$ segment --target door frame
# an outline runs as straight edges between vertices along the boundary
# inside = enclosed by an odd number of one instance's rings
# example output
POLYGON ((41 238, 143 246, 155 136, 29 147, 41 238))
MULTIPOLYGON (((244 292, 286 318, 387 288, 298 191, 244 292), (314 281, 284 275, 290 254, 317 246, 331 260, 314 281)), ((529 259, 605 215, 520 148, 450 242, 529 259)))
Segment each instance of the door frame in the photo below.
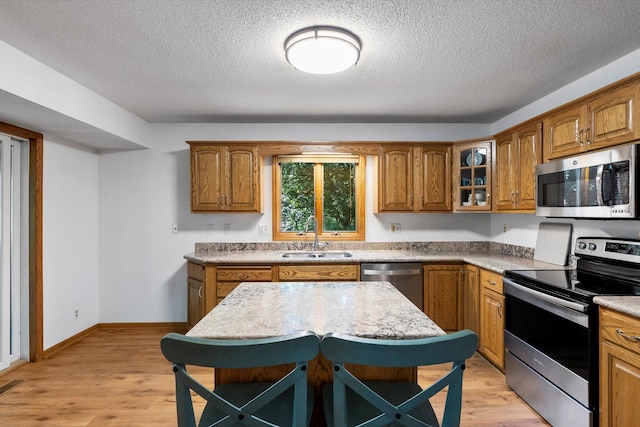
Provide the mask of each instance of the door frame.
POLYGON ((43 359, 43 277, 42 254, 42 237, 43 209, 42 205, 43 187, 43 134, 6 123, 0 121, 0 132, 29 140, 29 215, 29 235, 28 239, 29 253, 29 334, 29 362, 35 362, 43 359))

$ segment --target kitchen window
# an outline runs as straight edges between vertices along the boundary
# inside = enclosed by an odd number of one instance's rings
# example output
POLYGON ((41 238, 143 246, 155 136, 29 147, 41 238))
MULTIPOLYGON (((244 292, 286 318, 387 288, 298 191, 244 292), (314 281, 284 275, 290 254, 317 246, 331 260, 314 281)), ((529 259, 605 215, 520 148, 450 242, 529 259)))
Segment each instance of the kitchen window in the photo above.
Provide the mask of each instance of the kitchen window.
POLYGON ((364 220, 365 216, 364 200, 365 156, 342 154, 303 154, 299 155, 274 156, 274 204, 273 227, 275 240, 313 240, 314 222, 309 220, 308 230, 305 234, 309 217, 314 214, 318 221, 318 236, 324 240, 365 240, 364 220))

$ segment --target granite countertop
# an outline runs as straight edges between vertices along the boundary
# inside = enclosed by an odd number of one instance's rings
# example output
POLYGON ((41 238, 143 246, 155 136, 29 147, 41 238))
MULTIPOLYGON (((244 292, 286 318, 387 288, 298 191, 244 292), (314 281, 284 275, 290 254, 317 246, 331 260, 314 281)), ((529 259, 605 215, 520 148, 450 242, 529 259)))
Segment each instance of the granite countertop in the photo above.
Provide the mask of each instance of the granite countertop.
POLYGON ((290 251, 260 251, 227 251, 209 254, 199 254, 193 253, 184 256, 187 260, 202 264, 212 263, 217 264, 279 264, 302 263, 309 264, 383 262, 449 262, 456 261, 468 263, 502 274, 506 270, 529 269, 562 269, 566 267, 534 260, 530 258, 492 254, 471 251, 467 252, 455 251, 434 252, 417 250, 348 250, 353 256, 346 258, 284 258, 283 254, 290 251))
POLYGON ((598 296, 594 298, 594 302, 599 305, 609 308, 640 318, 640 296, 598 296))
POLYGON ((203 338, 232 339, 247 339, 280 336, 299 331, 312 331, 321 337, 330 332, 343 333, 361 337, 384 339, 409 339, 445 335, 444 331, 388 282, 243 282, 188 332, 188 336, 203 338))

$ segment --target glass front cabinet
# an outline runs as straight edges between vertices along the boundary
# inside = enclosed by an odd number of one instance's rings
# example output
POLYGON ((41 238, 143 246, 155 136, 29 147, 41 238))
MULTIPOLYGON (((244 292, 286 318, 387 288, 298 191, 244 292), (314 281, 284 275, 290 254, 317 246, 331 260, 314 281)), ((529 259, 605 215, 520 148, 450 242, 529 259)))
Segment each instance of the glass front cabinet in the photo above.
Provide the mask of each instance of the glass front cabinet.
POLYGON ((455 144, 453 158, 454 163, 453 192, 453 197, 454 211, 491 211, 491 154, 492 140, 483 140, 483 141, 455 144))

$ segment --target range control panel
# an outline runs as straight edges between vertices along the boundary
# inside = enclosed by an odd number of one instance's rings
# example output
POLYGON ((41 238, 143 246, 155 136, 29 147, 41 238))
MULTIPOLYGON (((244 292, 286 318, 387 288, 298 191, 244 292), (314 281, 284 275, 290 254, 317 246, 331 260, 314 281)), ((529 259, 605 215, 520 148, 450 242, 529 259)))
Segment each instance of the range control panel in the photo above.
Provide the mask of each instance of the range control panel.
POLYGON ((575 255, 586 255, 609 259, 638 263, 640 264, 640 240, 633 240, 598 237, 591 238, 580 238, 576 239, 575 255))

